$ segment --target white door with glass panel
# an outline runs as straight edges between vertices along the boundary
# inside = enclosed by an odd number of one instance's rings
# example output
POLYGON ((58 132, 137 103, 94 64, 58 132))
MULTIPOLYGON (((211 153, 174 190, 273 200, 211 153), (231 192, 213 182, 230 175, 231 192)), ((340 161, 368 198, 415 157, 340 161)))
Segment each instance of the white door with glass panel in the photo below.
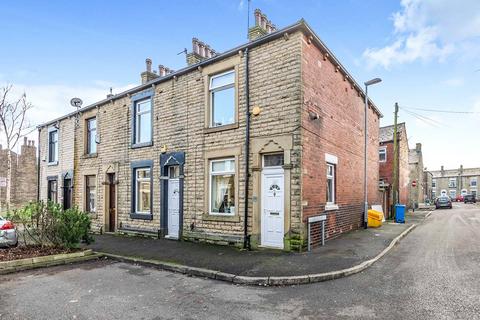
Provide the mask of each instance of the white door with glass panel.
POLYGON ((285 195, 284 190, 284 171, 282 167, 283 163, 283 154, 275 154, 271 155, 265 155, 263 158, 262 183, 261 191, 262 193, 261 213, 262 211, 261 222, 261 245, 263 246, 283 249, 284 245, 284 199, 285 195))
POLYGON ((168 202, 167 200, 168 208, 168 238, 179 239, 180 216, 180 195, 179 172, 179 166, 169 166, 168 192, 168 202))

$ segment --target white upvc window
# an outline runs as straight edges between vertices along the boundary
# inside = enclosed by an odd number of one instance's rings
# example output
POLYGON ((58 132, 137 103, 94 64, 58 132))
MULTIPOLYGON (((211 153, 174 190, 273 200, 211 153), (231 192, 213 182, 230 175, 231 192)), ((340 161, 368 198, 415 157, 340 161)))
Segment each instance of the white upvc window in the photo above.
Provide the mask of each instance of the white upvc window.
POLYGON ((135 144, 147 143, 152 141, 152 126, 151 103, 151 98, 147 98, 149 99, 142 100, 135 103, 135 144))
POLYGON ((436 188, 436 179, 432 179, 432 188, 436 188))
POLYGON ((48 163, 50 164, 54 164, 58 163, 58 129, 52 128, 48 130, 48 163))
POLYGON ((216 75, 210 77, 209 89, 210 99, 210 127, 216 127, 235 123, 235 70, 229 70, 229 71, 216 75))
POLYGON ((379 162, 386 162, 387 158, 387 151, 386 147, 381 147, 383 148, 379 148, 379 162))
POLYGON ((473 187, 477 187, 477 178, 475 177, 476 178, 471 178, 470 182, 470 186, 473 187))
POLYGON ((86 143, 87 141, 86 148, 86 153, 89 154, 95 154, 97 151, 97 124, 96 117, 94 117, 86 120, 86 143))
POLYGON ((212 215, 235 215, 235 171, 236 173, 235 164, 235 158, 229 158, 227 159, 211 160, 210 165, 209 194, 210 192, 209 210, 212 215))
POLYGON ((449 187, 451 188, 455 188, 456 186, 456 178, 449 178, 449 187))
POLYGON ((326 191, 326 203, 327 205, 331 205, 335 204, 335 195, 336 197, 335 190, 335 171, 336 167, 335 164, 327 163, 326 182, 327 180, 326 191))
POLYGON ((147 168, 137 168, 135 171, 135 180, 136 185, 135 200, 135 209, 136 213, 145 214, 150 214, 151 210, 151 170, 148 166, 147 168))

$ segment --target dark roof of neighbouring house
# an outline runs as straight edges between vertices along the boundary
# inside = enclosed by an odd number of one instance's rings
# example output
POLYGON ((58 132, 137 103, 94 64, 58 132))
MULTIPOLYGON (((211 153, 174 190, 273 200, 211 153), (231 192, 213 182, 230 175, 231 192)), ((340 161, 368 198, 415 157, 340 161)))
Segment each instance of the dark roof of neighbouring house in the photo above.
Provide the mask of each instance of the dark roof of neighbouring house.
MULTIPOLYGON (((203 67, 236 54, 240 51, 248 48, 252 48, 284 36, 285 33, 291 33, 300 30, 312 36, 312 41, 333 60, 332 62, 338 66, 340 71, 347 76, 345 77, 351 80, 353 85, 360 93, 363 98, 366 96, 362 86, 356 81, 325 44, 303 18, 294 24, 261 37, 257 39, 236 47, 225 52, 218 54, 213 57, 203 60, 198 63, 194 64, 178 70, 165 76, 156 78, 146 83, 117 94, 87 106, 56 119, 49 121, 38 126, 39 129, 46 126, 53 124, 58 121, 71 117, 80 112, 84 112, 106 103, 138 92, 157 84, 185 74, 201 66, 203 67)), ((369 104, 380 118, 384 116, 369 97, 369 104)))
MULTIPOLYGON (((391 126, 380 127, 379 136, 379 143, 393 141, 394 131, 394 125, 389 125, 391 126)), ((398 124, 397 125, 397 135, 398 139, 401 139, 401 133, 406 132, 406 128, 405 123, 400 123, 398 124)))

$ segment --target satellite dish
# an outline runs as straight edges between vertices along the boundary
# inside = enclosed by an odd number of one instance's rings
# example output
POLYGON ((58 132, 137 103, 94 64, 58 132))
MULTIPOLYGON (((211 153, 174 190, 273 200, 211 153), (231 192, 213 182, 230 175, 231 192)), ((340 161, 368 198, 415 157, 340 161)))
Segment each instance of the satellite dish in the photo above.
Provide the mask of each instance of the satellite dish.
POLYGON ((82 106, 83 102, 80 98, 75 98, 77 97, 70 99, 70 103, 73 107, 80 108, 82 106))

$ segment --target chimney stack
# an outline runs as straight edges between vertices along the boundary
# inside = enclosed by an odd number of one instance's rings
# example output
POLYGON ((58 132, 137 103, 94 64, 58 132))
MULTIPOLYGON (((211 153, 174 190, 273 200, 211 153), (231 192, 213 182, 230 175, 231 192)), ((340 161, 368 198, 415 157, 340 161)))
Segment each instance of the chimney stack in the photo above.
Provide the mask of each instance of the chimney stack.
POLYGON ((258 38, 276 31, 276 26, 269 20, 268 20, 266 15, 262 13, 260 9, 255 9, 254 14, 255 26, 254 26, 249 29, 248 36, 250 40, 251 41, 255 40, 258 38))
POLYGON ((422 144, 420 143, 416 143, 416 152, 420 153, 422 148, 422 144))
POLYGON ((203 60, 208 59, 215 56, 217 54, 215 50, 214 50, 207 44, 201 41, 196 38, 192 38, 192 51, 186 55, 187 64, 192 65, 198 63, 203 60))
POLYGON ((141 75, 141 83, 144 84, 158 77, 158 76, 156 73, 152 72, 152 60, 149 58, 148 57, 145 61, 146 65, 146 71, 142 72, 141 75))

